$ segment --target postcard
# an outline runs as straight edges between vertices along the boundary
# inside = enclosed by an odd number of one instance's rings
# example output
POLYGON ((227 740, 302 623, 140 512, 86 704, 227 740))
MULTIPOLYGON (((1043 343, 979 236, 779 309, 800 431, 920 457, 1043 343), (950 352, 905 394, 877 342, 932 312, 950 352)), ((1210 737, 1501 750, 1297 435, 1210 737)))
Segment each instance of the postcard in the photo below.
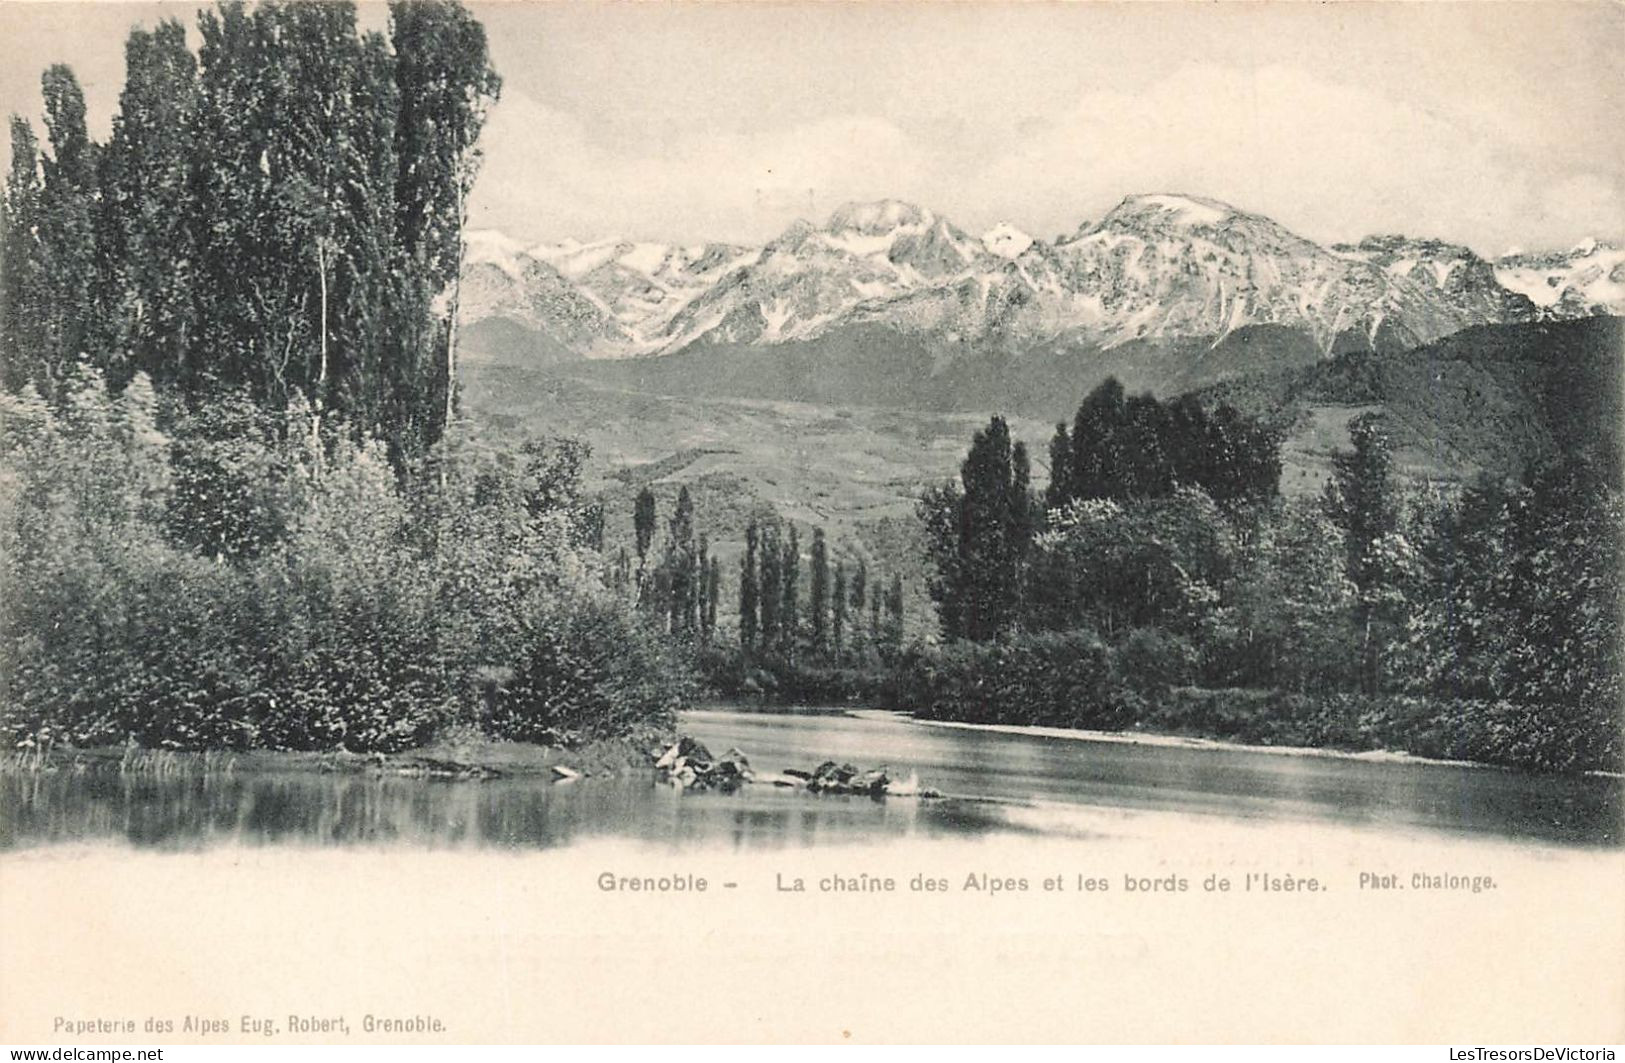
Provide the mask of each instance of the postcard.
POLYGON ((1002 3, 78 2, 0 3, 0 104, 6 112, 0 285, 0 1042, 28 1046, 921 1043, 1603 1045, 1625 1041, 1625 628, 1625 142, 1618 123, 1625 8, 1610 4, 1002 3))

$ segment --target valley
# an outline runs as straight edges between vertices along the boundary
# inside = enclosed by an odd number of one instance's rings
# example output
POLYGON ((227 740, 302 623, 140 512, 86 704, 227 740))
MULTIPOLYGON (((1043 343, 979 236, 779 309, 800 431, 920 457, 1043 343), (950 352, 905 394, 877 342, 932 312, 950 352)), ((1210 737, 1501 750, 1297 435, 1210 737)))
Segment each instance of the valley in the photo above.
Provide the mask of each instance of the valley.
MULTIPOLYGON (((1121 350, 1117 359, 1076 358, 1023 361, 987 378, 1004 386, 962 391, 961 409, 923 409, 902 386, 910 365, 894 366, 900 391, 873 388, 874 402, 796 401, 728 393, 726 376, 681 373, 698 354, 623 360, 529 364, 511 359, 470 360, 463 399, 484 430, 509 443, 531 436, 569 436, 589 443, 588 486, 605 502, 607 551, 632 550, 632 502, 643 485, 651 486, 661 513, 669 513, 680 486, 692 492, 700 525, 722 562, 724 594, 733 594, 747 521, 766 514, 829 534, 833 556, 903 576, 910 631, 929 629, 925 561, 914 504, 927 485, 956 477, 970 438, 992 412, 1003 412, 1032 455, 1034 487, 1047 483, 1046 449, 1056 421, 1106 375, 1117 373, 1132 387, 1145 384, 1121 350)), ((1618 360, 1622 342, 1620 318, 1591 318, 1570 322, 1484 327, 1403 353, 1352 352, 1326 360, 1284 356, 1280 333, 1256 328, 1206 351, 1192 344, 1159 355, 1174 365, 1225 358, 1238 371, 1196 392, 1209 405, 1225 402, 1272 421, 1283 434, 1281 492, 1288 499, 1318 497, 1331 474, 1333 452, 1350 446, 1348 422, 1361 413, 1384 410, 1395 432, 1397 471, 1411 483, 1459 484, 1485 471, 1517 473, 1526 461, 1565 452, 1618 453, 1622 408, 1618 360)), ((853 352, 883 366, 896 352, 880 346, 853 352)), ((765 359, 785 355, 782 350, 739 355, 765 359)))

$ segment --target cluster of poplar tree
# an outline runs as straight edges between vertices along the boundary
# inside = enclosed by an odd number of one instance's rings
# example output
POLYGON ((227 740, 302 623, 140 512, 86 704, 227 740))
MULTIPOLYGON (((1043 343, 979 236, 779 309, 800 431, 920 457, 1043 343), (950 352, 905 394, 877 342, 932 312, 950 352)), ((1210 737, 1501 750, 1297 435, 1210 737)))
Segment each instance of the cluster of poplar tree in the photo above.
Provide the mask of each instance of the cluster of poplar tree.
POLYGON ((298 400, 312 410, 317 433, 336 420, 356 436, 384 439, 398 464, 420 455, 440 437, 455 411, 458 284, 467 201, 478 167, 477 136, 501 85, 489 62, 484 28, 454 1, 394 0, 387 33, 358 31, 353 2, 226 3, 198 14, 199 51, 189 50, 184 26, 172 20, 132 31, 126 46, 126 78, 105 144, 90 139, 81 85, 67 66, 53 65, 43 73, 44 141, 24 117, 11 118, 12 153, 0 226, 0 379, 14 392, 29 384, 47 399, 59 398, 77 367, 99 369, 114 388, 144 372, 160 393, 196 400, 235 391, 276 410, 298 400))
POLYGON ((648 486, 641 489, 634 503, 635 571, 624 548, 618 554, 611 578, 617 588, 632 595, 639 607, 665 633, 710 644, 716 629, 718 596, 720 592, 720 563, 711 551, 708 534, 696 531, 695 508, 687 485, 680 487, 658 556, 654 550, 657 519, 656 498, 648 486))
POLYGON ((893 574, 888 584, 871 583, 867 563, 858 558, 849 570, 846 560, 837 558, 832 571, 827 539, 823 528, 815 528, 810 548, 808 589, 804 609, 800 589, 802 554, 798 529, 791 523, 786 529, 776 521, 751 521, 746 530, 745 551, 741 559, 739 593, 739 633, 741 650, 751 658, 777 661, 786 664, 847 665, 868 663, 874 655, 894 654, 902 645, 904 630, 903 584, 900 575, 893 574))
POLYGON ((1195 397, 1188 395, 1164 402, 1149 394, 1128 397, 1116 379, 1108 379, 1085 397, 1071 425, 1059 423, 1049 447, 1050 480, 1043 499, 1047 509, 1059 509, 1073 500, 1099 498, 1123 499, 1167 497, 1180 485, 1198 487, 1217 501, 1264 501, 1276 494, 1281 471, 1278 433, 1221 402, 1210 414, 1195 397))

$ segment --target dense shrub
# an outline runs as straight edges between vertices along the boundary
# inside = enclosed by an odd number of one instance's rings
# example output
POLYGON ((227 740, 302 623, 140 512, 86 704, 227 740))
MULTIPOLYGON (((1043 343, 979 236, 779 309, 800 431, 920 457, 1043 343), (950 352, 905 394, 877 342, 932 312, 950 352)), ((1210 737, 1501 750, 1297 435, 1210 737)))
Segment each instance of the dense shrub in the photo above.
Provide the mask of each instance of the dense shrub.
POLYGON ((1111 652, 1097 636, 1087 631, 1025 635, 989 643, 959 642, 908 654, 899 665, 896 681, 896 705, 924 718, 1007 724, 1040 724, 1093 728, 1114 728, 1126 725, 1128 706, 1114 671, 1111 652))
POLYGON ((794 704, 889 703, 892 699, 893 673, 877 655, 853 655, 839 664, 820 658, 801 658, 791 662, 776 654, 746 653, 734 646, 713 645, 700 647, 695 654, 700 673, 711 692, 724 698, 794 704))
POLYGON ((509 679, 498 687, 485 723, 488 731, 500 737, 554 744, 674 729, 676 712, 691 699, 694 684, 672 643, 632 618, 620 604, 585 596, 577 600, 538 601, 523 619, 523 650, 509 679))
POLYGON ((448 722, 481 722, 499 736, 560 741, 669 728, 690 687, 684 669, 603 585, 599 555, 580 546, 577 484, 550 484, 555 496, 542 505, 523 465, 467 440, 449 439, 415 475, 399 478, 380 446, 356 444, 331 424, 319 435, 297 405, 278 428, 230 396, 218 406, 163 418, 140 377, 116 399, 93 379, 81 380, 55 409, 32 395, 0 395, 0 683, 0 729, 12 742, 137 743, 164 747, 395 750, 419 744, 448 722), (514 677, 494 701, 483 696, 493 672, 514 677))
POLYGON ((1141 628, 1132 630, 1116 649, 1115 664, 1117 673, 1129 687, 1139 692, 1156 692, 1193 681, 1200 664, 1198 651, 1189 639, 1158 628, 1141 628))
POLYGON ((1618 717, 1606 711, 1579 713, 1561 704, 1521 705, 1505 701, 1328 690, 1299 692, 1265 689, 1208 689, 1177 685, 1193 666, 1194 651, 1182 640, 1154 630, 1136 631, 1113 648, 1086 632, 1013 636, 996 643, 961 642, 908 653, 891 676, 889 704, 924 718, 982 723, 1035 725, 1189 735, 1264 746, 1403 751, 1413 755, 1552 771, 1619 770, 1625 767, 1618 717))

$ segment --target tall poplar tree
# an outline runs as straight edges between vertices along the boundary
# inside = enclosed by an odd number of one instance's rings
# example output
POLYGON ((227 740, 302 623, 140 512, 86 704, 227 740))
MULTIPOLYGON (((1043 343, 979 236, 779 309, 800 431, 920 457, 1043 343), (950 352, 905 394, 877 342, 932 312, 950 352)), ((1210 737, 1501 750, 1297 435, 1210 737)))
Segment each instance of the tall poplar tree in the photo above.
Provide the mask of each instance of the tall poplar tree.
POLYGON ((798 590, 800 553, 798 531, 795 525, 791 524, 784 545, 781 571, 782 587, 782 604, 779 618, 780 650, 787 661, 794 661, 800 634, 798 590))
POLYGON ((773 653, 778 651, 781 645, 780 620, 783 598, 783 554, 779 539, 777 520, 763 524, 761 530, 759 568, 759 636, 761 648, 766 652, 773 653))
POLYGON ((756 521, 752 519, 746 528, 746 547, 741 562, 739 605, 741 647, 748 653, 758 647, 758 617, 759 601, 758 568, 758 545, 759 533, 756 521))
POLYGON ((96 163, 98 149, 87 133, 84 96, 75 75, 68 67, 56 63, 41 76, 49 152, 44 156, 37 222, 40 242, 43 324, 36 383, 46 395, 54 395, 74 364, 101 364, 103 352, 93 349, 94 327, 100 316, 94 298, 97 256, 94 213, 97 196, 96 163))
POLYGON ((705 640, 709 642, 715 635, 718 616, 718 601, 720 590, 720 563, 718 558, 713 554, 705 571, 705 613, 703 627, 705 640))
POLYGON ((109 354, 109 374, 116 382, 143 371, 161 388, 178 380, 188 345, 196 339, 196 251, 190 198, 198 88, 196 59, 187 47, 185 30, 178 21, 166 20, 150 31, 137 27, 125 43, 126 76, 108 145, 100 160, 98 228, 101 327, 109 354))
POLYGON ((811 562, 808 609, 808 626, 810 642, 815 653, 823 655, 830 651, 828 625, 830 586, 826 539, 823 528, 815 528, 811 550, 811 562))
POLYGON ((478 138, 489 109, 500 96, 501 81, 491 66, 484 27, 459 4, 432 0, 390 0, 391 32, 400 97, 399 118, 396 127, 398 229, 406 251, 428 282, 426 294, 437 301, 444 294, 442 373, 440 379, 443 425, 453 420, 457 399, 457 321, 460 304, 460 272, 470 192, 479 168, 478 138))
POLYGON ((978 432, 961 467, 960 485, 949 484, 926 492, 920 507, 936 572, 928 588, 939 605, 944 633, 950 638, 989 640, 1009 628, 1018 617, 1025 556, 1034 530, 1027 457, 1021 444, 1012 445, 1006 421, 994 416, 986 429, 978 432))
POLYGON ((833 652, 836 662, 840 663, 843 653, 843 642, 846 623, 848 589, 844 563, 838 559, 835 568, 831 598, 831 628, 833 652))
POLYGON ((31 124, 15 115, 10 120, 12 154, 0 214, 0 304, 0 381, 8 390, 17 391, 29 384, 43 381, 41 358, 45 343, 44 313, 46 297, 40 219, 42 188, 38 165, 39 147, 31 124))
POLYGON ((1077 496, 1074 480, 1072 444, 1066 423, 1058 423, 1049 446, 1049 481, 1045 491, 1044 504, 1046 509, 1058 509, 1077 496))
POLYGON ((1378 544, 1397 529, 1400 514, 1397 486, 1393 480, 1391 445, 1379 414, 1363 414, 1348 424, 1353 449, 1333 454, 1333 475, 1322 498, 1328 515, 1344 531, 1346 574, 1357 591, 1356 620, 1362 643, 1362 685, 1371 693, 1379 686, 1379 641, 1377 629, 1383 585, 1388 573, 1378 544))

